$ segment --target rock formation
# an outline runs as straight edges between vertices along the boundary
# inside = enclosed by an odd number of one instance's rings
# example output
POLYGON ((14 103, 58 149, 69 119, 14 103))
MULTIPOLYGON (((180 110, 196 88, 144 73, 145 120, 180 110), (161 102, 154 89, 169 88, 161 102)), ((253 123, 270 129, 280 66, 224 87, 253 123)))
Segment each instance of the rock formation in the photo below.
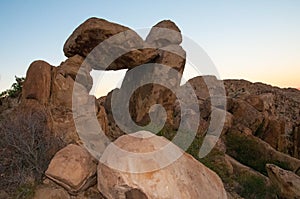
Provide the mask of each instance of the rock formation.
MULTIPOLYGON (((12 189, 11 183, 16 187, 32 182, 33 174, 46 171, 47 178, 36 187, 35 199, 44 198, 182 198, 226 198, 225 189, 229 198, 275 198, 279 196, 290 198, 299 198, 299 189, 297 185, 300 165, 300 91, 296 89, 282 89, 259 83, 253 83, 243 80, 219 80, 213 76, 201 76, 190 79, 185 85, 179 85, 185 68, 186 56, 185 50, 180 46, 182 39, 181 31, 173 21, 164 20, 154 25, 145 40, 128 27, 96 18, 90 18, 77 27, 67 40, 63 49, 67 59, 58 66, 53 66, 43 61, 35 61, 29 66, 21 95, 15 99, 5 98, 0 100, 0 134, 3 138, 0 142, 0 156, 4 163, 0 165, 0 189, 4 190, 0 195, 7 196, 12 189), (159 136, 173 140, 181 123, 182 136, 188 140, 189 130, 197 127, 193 140, 181 157, 171 164, 151 172, 141 173, 132 173, 108 167, 105 161, 95 162, 95 158, 84 148, 89 147, 96 151, 112 145, 109 140, 126 150, 137 152, 153 151, 169 141, 159 136), (93 80, 90 74, 91 70, 117 70, 128 69, 120 88, 116 88, 107 95, 98 99, 89 94, 93 85, 93 80), (39 158, 16 161, 11 158, 20 153, 16 140, 24 144, 25 149, 40 152, 41 141, 49 139, 47 151, 30 156, 39 158), (136 132, 144 128, 154 132, 158 127, 162 127, 157 136, 149 138, 139 138, 123 134, 136 132), (207 156, 200 158, 198 153, 204 141, 209 144, 216 141, 216 145, 207 156), (21 172, 9 172, 9 168, 20 168, 20 164, 28 167, 25 180, 21 182, 15 180, 21 172), (91 116, 97 121, 97 128, 101 127, 104 135, 98 136, 91 116), (184 101, 178 98, 178 93, 182 96, 190 96, 195 92, 196 100, 191 97, 184 101), (36 168, 29 167, 38 160, 47 165, 36 168), (224 124, 221 128, 219 140, 216 134, 224 118, 224 124), (78 128, 78 122, 90 127, 86 129, 78 128), (31 121, 39 122, 39 130, 35 127, 31 121), (210 135, 209 139, 205 140, 205 135, 210 135), (27 135, 40 135, 33 138, 27 135), (161 123, 164 118, 166 123, 161 123), (104 141, 104 137, 110 138, 104 141)), ((144 169, 154 163, 143 158, 133 163, 128 155, 118 156, 110 151, 106 151, 106 161, 111 162, 117 161, 121 167, 144 169)), ((162 153, 159 164, 172 158, 173 153, 162 153)), ((174 151, 182 151, 178 147, 174 147, 174 151)))

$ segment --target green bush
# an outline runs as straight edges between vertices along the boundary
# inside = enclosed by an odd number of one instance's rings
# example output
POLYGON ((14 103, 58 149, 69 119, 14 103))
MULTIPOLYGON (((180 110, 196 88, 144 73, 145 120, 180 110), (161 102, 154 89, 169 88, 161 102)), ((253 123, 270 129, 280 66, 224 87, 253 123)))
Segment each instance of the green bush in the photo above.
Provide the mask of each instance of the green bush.
POLYGON ((248 166, 254 169, 267 176, 267 172, 265 167, 267 163, 272 164, 274 164, 284 169, 289 170, 290 170, 290 168, 288 162, 281 162, 275 159, 272 159, 271 155, 264 151, 264 148, 260 148, 260 146, 256 140, 251 137, 238 132, 231 132, 226 135, 226 139, 227 153, 243 164, 248 166))
POLYGON ((15 80, 16 82, 12 84, 11 88, 6 90, 1 93, 0 94, 0 98, 6 97, 10 97, 14 98, 18 96, 21 93, 22 89, 23 83, 25 79, 24 77, 19 77, 15 76, 15 80))
POLYGON ((237 193, 241 196, 247 199, 256 199, 277 198, 277 192, 278 192, 276 188, 270 185, 267 185, 264 179, 261 177, 247 173, 243 173, 245 174, 239 174, 241 175, 235 177, 235 179, 239 184, 239 190, 237 190, 237 193))
POLYGON ((14 198, 19 199, 32 199, 34 196, 36 186, 32 184, 23 184, 19 186, 16 191, 14 195, 14 198))

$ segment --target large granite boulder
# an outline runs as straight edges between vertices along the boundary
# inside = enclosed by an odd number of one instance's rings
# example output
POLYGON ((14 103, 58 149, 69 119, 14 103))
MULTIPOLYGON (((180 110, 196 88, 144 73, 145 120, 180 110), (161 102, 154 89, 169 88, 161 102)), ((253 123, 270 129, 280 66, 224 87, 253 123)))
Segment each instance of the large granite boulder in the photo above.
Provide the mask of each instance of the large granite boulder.
POLYGON ((83 23, 73 32, 64 45, 64 52, 67 57, 71 57, 77 54, 84 57, 88 57, 85 64, 86 64, 97 70, 115 70, 131 68, 148 62, 157 56, 157 52, 156 49, 148 48, 144 48, 144 41, 137 33, 127 27, 101 19, 93 17, 87 20, 83 23))
POLYGON ((106 20, 93 17, 88 19, 79 26, 74 31, 67 40, 64 45, 64 52, 67 57, 71 57, 77 54, 85 57, 100 43, 112 36, 125 31, 130 30, 129 28, 115 23, 110 22, 106 20))
POLYGON ((146 131, 141 131, 130 135, 125 135, 117 139, 113 144, 109 145, 100 160, 98 167, 98 189, 106 198, 111 199, 120 198, 145 199, 193 198, 201 199, 209 197, 213 199, 218 198, 226 199, 227 197, 222 182, 218 176, 212 171, 199 162, 190 155, 185 153, 180 149, 165 138, 157 136, 146 131))

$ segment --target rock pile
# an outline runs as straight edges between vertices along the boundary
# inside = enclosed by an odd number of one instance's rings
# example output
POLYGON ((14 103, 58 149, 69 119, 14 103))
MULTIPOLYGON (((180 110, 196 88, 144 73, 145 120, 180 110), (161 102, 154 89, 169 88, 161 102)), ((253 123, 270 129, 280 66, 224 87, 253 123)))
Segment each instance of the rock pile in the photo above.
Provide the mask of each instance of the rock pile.
MULTIPOLYGON (((93 83, 90 73, 92 69, 99 70, 111 70, 128 69, 120 89, 114 91, 120 100, 124 100, 123 95, 135 84, 143 85, 133 93, 130 99, 130 114, 136 124, 145 125, 149 122, 149 110, 152 105, 161 104, 167 112, 167 124, 174 129, 177 124, 173 116, 176 97, 171 90, 179 88, 185 64, 185 52, 180 45, 182 38, 179 28, 171 21, 167 20, 159 22, 151 30, 145 41, 131 29, 102 19, 90 18, 78 27, 71 35, 64 45, 64 52, 68 59, 56 68, 43 61, 36 61, 29 67, 22 95, 22 101, 33 99, 48 108, 50 117, 49 125, 54 134, 62 137, 66 143, 81 143, 76 134, 76 130, 72 116, 72 109, 77 102, 83 107, 88 104, 94 103, 94 112, 105 134, 112 140, 117 139, 114 144, 127 143, 128 150, 151 150, 153 145, 168 144, 167 140, 156 136, 150 139, 138 139, 144 143, 141 147, 132 136, 120 136, 125 134, 114 120, 111 102, 113 92, 101 100, 97 100, 88 94, 93 83), (169 85, 169 89, 157 84, 148 84, 144 85, 146 76, 152 76, 169 85), (140 73, 141 78, 137 80, 137 74, 134 67, 145 64, 151 64, 140 73), (108 55, 113 51, 119 53, 117 59, 112 60, 108 55), (79 87, 79 94, 72 93, 79 87), (42 72, 42 77, 36 74, 42 72), (100 51, 102 56, 98 56, 100 51)), ((119 171, 113 170, 100 162, 98 166, 98 190, 107 198, 200 198, 209 195, 213 198, 226 198, 226 194, 221 181, 217 175, 189 155, 185 154, 169 166, 153 172, 149 178, 150 173, 128 175, 119 171), (131 178, 140 179, 138 183, 130 183, 131 178), (149 186, 153 183, 158 183, 156 187, 149 186), (122 184, 120 179, 130 184, 122 184)), ((98 163, 82 146, 71 144, 57 152, 51 161, 45 174, 51 181, 38 188, 35 198, 39 197, 45 190, 59 197, 64 197, 69 194, 74 195, 79 195, 95 185, 96 167, 98 163), (67 193, 57 186, 63 187, 67 193)), ((88 122, 83 114, 79 116, 83 122, 88 122)), ((162 160, 167 158, 168 154, 163 154, 162 160)), ((114 157, 111 153, 108 157, 114 157)))
MULTIPOLYGON (((20 105, 14 109, 21 111, 24 107, 32 113, 39 106, 47 117, 46 126, 52 134, 64 142, 65 147, 56 152, 45 173, 47 178, 36 190, 35 198, 124 198, 128 199, 143 198, 228 198, 255 198, 272 198, 276 197, 299 198, 299 189, 297 185, 300 165, 300 91, 293 89, 281 89, 258 83, 252 83, 242 80, 228 80, 222 81, 213 76, 201 76, 190 79, 184 86, 180 84, 186 61, 186 53, 180 45, 182 41, 181 31, 174 22, 167 20, 162 21, 153 26, 145 40, 130 28, 98 18, 90 18, 76 28, 64 45, 63 51, 68 58, 57 67, 51 65, 43 61, 35 61, 29 67, 24 84, 20 105), (148 127, 155 128, 161 125, 161 117, 166 121, 160 134, 171 140, 183 121, 186 133, 194 126, 198 126, 196 137, 187 151, 191 156, 172 144, 174 153, 160 153, 160 161, 142 158, 134 162, 130 153, 149 153, 159 149, 170 142, 162 137, 139 132, 134 136, 124 134, 140 131, 135 126, 126 130, 124 126, 130 126, 131 118, 138 126, 156 125, 148 127), (90 116, 94 116, 105 134, 113 143, 129 153, 118 155, 109 149, 99 162, 86 149, 87 144, 92 147, 97 144, 98 140, 94 140, 92 127, 82 132, 91 142, 87 143, 77 135, 82 130, 76 126, 74 120, 86 124, 91 124, 90 116), (120 88, 115 89, 106 96, 98 99, 89 94, 93 85, 93 80, 90 74, 91 70, 118 70, 128 69, 120 88), (224 124, 221 128, 221 136, 213 150, 201 160, 197 154, 205 136, 217 130, 224 114, 224 124), (186 101, 187 110, 182 112, 178 97, 173 91, 178 91, 189 97, 188 86, 191 86, 197 97, 196 101, 186 101), (183 153, 172 164, 147 172, 136 173, 127 171, 141 170, 171 159, 176 151, 183 153), (120 164, 122 168, 108 167, 110 163, 120 164), (220 96, 225 85, 226 92, 225 99, 220 96), (155 104, 160 104, 166 112, 161 111, 155 104), (200 119, 195 119, 198 111, 200 111, 200 119), (74 111, 74 106, 80 107, 74 111), (111 104, 118 104, 117 108, 111 104)), ((217 138, 211 136, 211 141, 217 138)))

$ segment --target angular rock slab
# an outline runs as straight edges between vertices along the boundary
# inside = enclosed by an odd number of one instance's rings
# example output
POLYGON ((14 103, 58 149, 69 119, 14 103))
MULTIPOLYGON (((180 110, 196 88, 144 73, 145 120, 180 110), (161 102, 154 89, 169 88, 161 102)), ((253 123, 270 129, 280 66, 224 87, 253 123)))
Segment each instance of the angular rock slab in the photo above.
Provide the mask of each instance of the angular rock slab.
POLYGON ((145 131, 141 131, 130 135, 125 135, 117 139, 114 144, 122 149, 124 153, 117 154, 115 150, 109 150, 111 144, 104 153, 98 165, 98 189, 107 199, 124 198, 168 199, 172 198, 176 199, 187 198, 195 199, 208 198, 215 199, 219 198, 226 199, 227 197, 221 179, 215 173, 193 158, 191 155, 187 154, 164 138, 157 136, 145 131), (147 172, 143 173, 136 173, 136 171, 150 170, 152 166, 159 165, 173 157, 176 152, 184 153, 177 160, 165 167, 147 172), (159 158, 151 158, 147 154, 160 150, 167 145, 169 143, 173 150, 166 152, 159 152, 159 158), (114 169, 108 166, 115 163, 122 169, 114 169), (134 153, 141 154, 141 159, 133 159, 134 153))
POLYGON ((266 167, 268 174, 269 177, 272 183, 279 188, 281 195, 283 198, 292 199, 299 199, 300 197, 300 176, 299 176, 294 173, 290 171, 285 170, 275 165, 269 164, 267 164, 266 167))
POLYGON ((74 194, 86 189, 94 183, 95 183, 96 164, 93 158, 86 149, 78 145, 70 144, 56 153, 54 157, 51 161, 46 172, 45 171, 46 176, 52 180, 66 189, 69 193, 74 194))

